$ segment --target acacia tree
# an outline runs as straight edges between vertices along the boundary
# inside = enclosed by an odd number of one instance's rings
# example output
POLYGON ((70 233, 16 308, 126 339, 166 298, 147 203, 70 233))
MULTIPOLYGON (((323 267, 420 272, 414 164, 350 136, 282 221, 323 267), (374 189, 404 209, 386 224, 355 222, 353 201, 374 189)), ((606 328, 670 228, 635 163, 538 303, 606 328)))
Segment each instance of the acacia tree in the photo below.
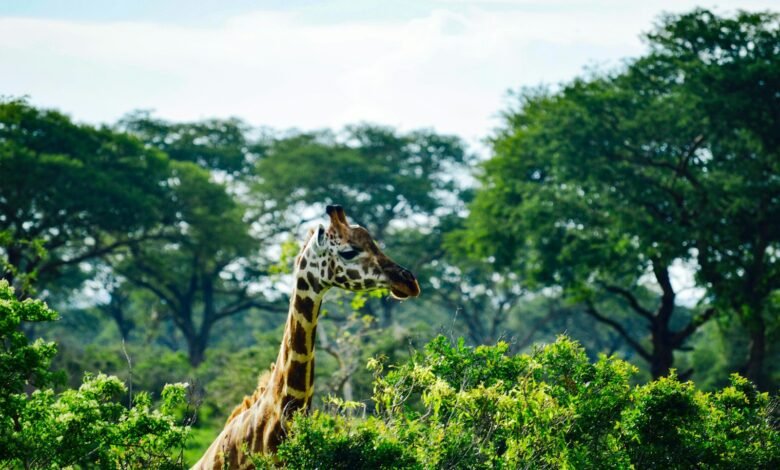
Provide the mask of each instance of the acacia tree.
POLYGON ((227 193, 224 185, 210 181, 209 172, 192 163, 172 163, 173 195, 170 203, 176 214, 176 221, 165 229, 165 239, 132 245, 125 251, 109 258, 109 262, 118 274, 133 284, 154 294, 162 304, 162 310, 182 334, 187 344, 190 363, 195 367, 203 361, 214 323, 254 308, 269 310, 284 310, 274 304, 266 301, 260 293, 252 292, 252 283, 264 274, 258 251, 261 242, 251 234, 249 223, 243 220, 244 208, 227 193))
POLYGON ((18 286, 17 295, 23 296, 37 278, 43 286, 52 278, 60 277, 64 269, 109 253, 121 247, 155 236, 153 228, 173 218, 162 202, 167 196, 168 159, 160 152, 144 147, 136 138, 107 129, 75 124, 66 116, 55 111, 37 109, 22 100, 0 101, 0 269, 2 276, 18 286))

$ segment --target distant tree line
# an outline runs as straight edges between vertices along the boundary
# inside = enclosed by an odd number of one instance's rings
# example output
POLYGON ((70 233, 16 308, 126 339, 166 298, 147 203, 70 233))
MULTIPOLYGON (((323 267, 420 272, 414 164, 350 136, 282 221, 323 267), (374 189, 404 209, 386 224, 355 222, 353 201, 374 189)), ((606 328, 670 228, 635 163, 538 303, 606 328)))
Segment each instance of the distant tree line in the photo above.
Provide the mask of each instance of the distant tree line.
MULTIPOLYGON (((476 187, 465 177, 477 161, 459 138, 425 130, 406 132, 370 124, 353 125, 339 131, 263 133, 236 118, 174 124, 142 111, 129 114, 114 126, 80 125, 58 111, 36 108, 23 99, 5 99, 0 106, 0 268, 20 299, 37 294, 74 310, 86 287, 105 296, 92 307, 114 322, 122 339, 133 342, 155 330, 155 341, 185 351, 192 367, 202 364, 220 334, 244 334, 250 312, 275 318, 286 310, 285 249, 330 202, 344 205, 398 259, 420 275, 424 296, 417 305, 400 305, 382 297, 361 299, 360 309, 385 328, 416 322, 466 336, 473 345, 507 339, 515 351, 567 329, 591 354, 606 352, 637 360, 656 379, 684 362, 680 375, 717 374, 722 385, 730 371, 740 371, 765 390, 777 387, 776 344, 780 303, 780 154, 780 70, 777 14, 740 12, 729 17, 698 9, 687 14, 664 16, 646 39, 650 52, 612 71, 590 73, 558 88, 523 89, 503 115, 503 124, 490 139, 491 155, 478 166, 476 187), (675 269, 691 269, 704 296, 696 306, 682 305, 673 280, 675 269), (695 352, 719 341, 720 366, 698 362, 695 352)), ((338 299, 327 308, 333 322, 352 325, 351 309, 338 299)))

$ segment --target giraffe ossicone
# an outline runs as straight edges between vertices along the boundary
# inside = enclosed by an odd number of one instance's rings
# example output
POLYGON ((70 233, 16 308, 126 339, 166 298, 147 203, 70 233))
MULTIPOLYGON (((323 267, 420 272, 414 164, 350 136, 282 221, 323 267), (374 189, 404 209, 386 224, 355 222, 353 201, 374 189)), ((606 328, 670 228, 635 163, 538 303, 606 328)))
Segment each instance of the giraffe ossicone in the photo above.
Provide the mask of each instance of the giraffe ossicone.
POLYGON ((420 295, 420 287, 414 275, 385 255, 364 227, 349 224, 342 206, 328 205, 326 211, 331 223, 327 229, 322 225, 310 231, 296 260, 293 273, 294 283, 286 325, 276 363, 261 377, 256 391, 234 410, 222 431, 193 469, 255 468, 248 455, 252 453, 273 453, 284 438, 286 421, 299 409, 308 410, 312 403, 314 371, 314 344, 319 311, 325 293, 331 288, 339 288, 351 291, 364 291, 387 288, 393 297, 401 300, 420 295))

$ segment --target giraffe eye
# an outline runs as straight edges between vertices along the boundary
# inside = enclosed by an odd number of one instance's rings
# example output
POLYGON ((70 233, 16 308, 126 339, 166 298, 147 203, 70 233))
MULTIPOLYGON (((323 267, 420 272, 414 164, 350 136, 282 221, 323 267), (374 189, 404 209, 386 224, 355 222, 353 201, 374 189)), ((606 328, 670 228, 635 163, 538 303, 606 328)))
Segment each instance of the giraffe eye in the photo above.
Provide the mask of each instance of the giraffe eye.
POLYGON ((340 256, 347 260, 350 260, 354 258, 359 254, 359 250, 349 249, 351 250, 347 250, 339 252, 340 256))

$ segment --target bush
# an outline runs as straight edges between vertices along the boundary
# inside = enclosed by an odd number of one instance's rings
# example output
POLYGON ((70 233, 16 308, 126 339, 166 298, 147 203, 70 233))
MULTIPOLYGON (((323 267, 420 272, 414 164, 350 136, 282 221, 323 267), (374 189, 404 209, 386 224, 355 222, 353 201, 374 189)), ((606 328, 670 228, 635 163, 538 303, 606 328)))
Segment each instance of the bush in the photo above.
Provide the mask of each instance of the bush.
POLYGON ((770 425, 769 399, 740 376, 732 376, 731 385, 715 393, 702 393, 690 382, 681 382, 673 375, 645 385, 631 386, 631 380, 637 369, 620 359, 603 356, 591 364, 579 344, 565 337, 528 355, 508 355, 508 345, 465 347, 462 340, 454 345, 439 336, 408 362, 383 373, 383 364, 375 360, 368 364, 376 373, 374 384, 375 415, 364 420, 319 412, 295 418, 277 456, 280 464, 296 469, 333 468, 777 468, 780 463, 780 433, 770 425))
POLYGON ((185 401, 186 387, 182 384, 164 386, 160 407, 155 409, 148 394, 140 393, 135 396, 133 406, 128 409, 118 399, 127 392, 126 386, 117 377, 102 375, 86 377, 78 390, 69 389, 57 394, 52 387, 58 375, 49 371, 51 361, 57 351, 54 343, 37 340, 31 344, 20 328, 23 322, 53 321, 58 315, 39 300, 17 300, 7 281, 0 279, 0 467, 55 468, 73 466, 109 468, 179 468, 183 466, 181 452, 189 428, 175 424, 175 408, 185 401))

